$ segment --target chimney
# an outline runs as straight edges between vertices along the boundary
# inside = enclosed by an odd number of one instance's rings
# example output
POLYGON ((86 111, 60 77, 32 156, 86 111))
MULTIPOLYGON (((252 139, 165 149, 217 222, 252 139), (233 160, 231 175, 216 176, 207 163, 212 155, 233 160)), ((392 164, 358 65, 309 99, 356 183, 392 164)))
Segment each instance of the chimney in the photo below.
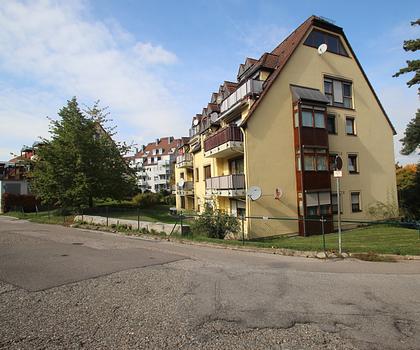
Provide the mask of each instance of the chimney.
POLYGON ((143 144, 141 148, 144 153, 146 146, 144 145, 143 144))
POLYGON ((159 139, 158 137, 156 140, 156 145, 158 145, 160 140, 159 139))

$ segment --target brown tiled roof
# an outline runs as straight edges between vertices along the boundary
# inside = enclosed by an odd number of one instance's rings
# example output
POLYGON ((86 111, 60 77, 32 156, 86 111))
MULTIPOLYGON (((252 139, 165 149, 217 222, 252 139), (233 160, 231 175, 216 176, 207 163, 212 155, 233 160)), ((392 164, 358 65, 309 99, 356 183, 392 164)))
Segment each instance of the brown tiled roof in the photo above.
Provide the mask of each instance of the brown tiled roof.
MULTIPOLYGON (((277 77, 280 73, 283 67, 284 67, 296 48, 300 43, 311 26, 312 22, 315 17, 311 16, 304 22, 281 43, 274 49, 272 50, 271 54, 277 56, 277 64, 275 72, 268 78, 264 85, 264 89, 260 96, 258 100, 255 101, 246 117, 242 123, 243 124, 251 117, 254 111, 257 107, 277 77)), ((270 57, 269 61, 272 64, 275 59, 270 57)))
POLYGON ((160 138, 158 143, 154 142, 149 143, 147 146, 145 146, 144 150, 141 150, 134 155, 133 159, 136 159, 144 157, 150 157, 148 156, 154 157, 168 155, 170 152, 172 148, 177 149, 181 143, 181 139, 174 139, 171 137, 164 137, 160 138), (161 153, 154 155, 152 153, 154 149, 163 149, 163 153, 161 153), (149 154, 146 153, 149 152, 149 154))
POLYGON ((209 114, 213 112, 219 112, 220 110, 220 106, 218 104, 214 103, 208 103, 207 108, 207 110, 209 114))

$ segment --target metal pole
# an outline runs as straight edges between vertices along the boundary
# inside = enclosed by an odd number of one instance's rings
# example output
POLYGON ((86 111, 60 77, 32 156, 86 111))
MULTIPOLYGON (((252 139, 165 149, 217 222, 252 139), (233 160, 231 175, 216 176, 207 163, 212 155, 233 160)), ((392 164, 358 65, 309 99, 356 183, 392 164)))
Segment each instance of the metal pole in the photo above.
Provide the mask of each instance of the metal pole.
POLYGON ((323 244, 323 248, 325 254, 326 251, 326 246, 325 235, 324 218, 325 217, 321 216, 321 224, 322 232, 323 244))
POLYGON ((342 246, 341 227, 341 215, 340 196, 340 184, 339 177, 337 177, 337 199, 338 217, 338 230, 339 248, 339 254, 342 254, 342 246))
POLYGON ((183 234, 183 219, 182 218, 183 216, 181 211, 180 216, 180 221, 181 233, 180 231, 182 237, 183 234))
POLYGON ((137 229, 139 232, 140 228, 140 209, 138 205, 137 210, 137 229))
POLYGON ((241 215, 241 221, 242 237, 242 242, 243 246, 245 244, 244 239, 244 217, 245 216, 241 215))
POLYGON ((108 228, 109 220, 109 208, 110 207, 106 206, 106 225, 108 228))

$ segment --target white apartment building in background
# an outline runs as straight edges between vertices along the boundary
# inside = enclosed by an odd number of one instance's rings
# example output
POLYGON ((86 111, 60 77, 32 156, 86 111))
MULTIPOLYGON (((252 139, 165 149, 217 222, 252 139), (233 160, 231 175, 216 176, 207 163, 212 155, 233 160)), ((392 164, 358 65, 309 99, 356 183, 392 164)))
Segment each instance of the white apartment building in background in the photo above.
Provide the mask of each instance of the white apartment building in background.
POLYGON ((130 165, 136 169, 138 180, 138 185, 142 192, 149 191, 157 193, 163 190, 170 191, 171 189, 171 177, 173 176, 174 166, 176 160, 177 150, 181 143, 181 139, 175 139, 172 137, 163 137, 141 147, 131 159, 130 165))

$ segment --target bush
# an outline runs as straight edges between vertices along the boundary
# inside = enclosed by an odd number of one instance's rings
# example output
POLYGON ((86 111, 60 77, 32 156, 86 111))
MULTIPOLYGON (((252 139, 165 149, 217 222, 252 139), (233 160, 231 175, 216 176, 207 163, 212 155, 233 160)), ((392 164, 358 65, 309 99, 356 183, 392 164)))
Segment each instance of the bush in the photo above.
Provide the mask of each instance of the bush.
POLYGON ((155 206, 160 203, 160 195, 155 193, 149 192, 146 193, 137 194, 137 195, 133 197, 132 202, 135 205, 140 207, 141 208, 151 207, 155 206))
POLYGON ((196 235, 204 235, 210 238, 224 239, 227 234, 232 233, 236 234, 239 230, 239 223, 237 218, 228 215, 218 210, 214 210, 210 205, 206 205, 204 213, 192 223, 191 227, 191 231, 196 235))
POLYGON ((168 195, 163 198, 163 203, 164 203, 171 206, 175 206, 176 204, 176 199, 175 195, 168 195))
POLYGON ((39 206, 40 202, 35 196, 31 195, 20 195, 9 193, 5 193, 2 199, 3 203, 4 213, 12 210, 19 210, 23 209, 24 212, 35 212, 39 206))

